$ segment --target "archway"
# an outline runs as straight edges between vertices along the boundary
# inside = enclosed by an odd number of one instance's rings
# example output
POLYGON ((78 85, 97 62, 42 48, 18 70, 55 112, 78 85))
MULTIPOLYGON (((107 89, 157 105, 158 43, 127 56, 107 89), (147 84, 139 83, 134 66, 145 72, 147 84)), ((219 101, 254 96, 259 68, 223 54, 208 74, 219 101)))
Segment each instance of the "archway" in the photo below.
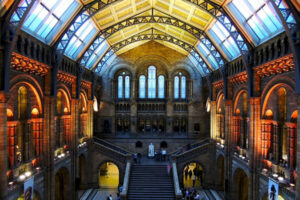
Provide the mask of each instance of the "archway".
POLYGON ((234 179, 235 191, 236 199, 241 200, 248 200, 248 177, 246 173, 242 170, 241 169, 237 169, 236 173, 235 171, 234 179))
POLYGON ((195 162, 191 162, 191 163, 185 165, 183 172, 183 183, 185 188, 194 187, 201 187, 203 183, 203 168, 200 164, 195 162))
POLYGON ((119 182, 119 170, 117 166, 114 163, 110 162, 106 162, 100 166, 99 173, 99 187, 102 188, 118 188, 119 182))
POLYGON ((78 162, 79 162, 78 174, 80 178, 80 185, 85 184, 86 167, 85 164, 86 160, 84 156, 85 155, 80 155, 79 158, 78 162))
POLYGON ((69 192, 69 173, 67 169, 65 168, 60 168, 55 175, 55 200, 65 200, 70 199, 69 192))
MULTIPOLYGON (((35 190, 34 191, 33 196, 33 200, 42 200, 42 199, 39 193, 35 190)), ((17 200, 24 200, 24 193, 20 195, 17 200)))
POLYGON ((218 173, 217 182, 218 186, 220 186, 220 190, 224 190, 224 182, 225 184, 224 175, 224 158, 223 156, 219 156, 217 162, 218 173))

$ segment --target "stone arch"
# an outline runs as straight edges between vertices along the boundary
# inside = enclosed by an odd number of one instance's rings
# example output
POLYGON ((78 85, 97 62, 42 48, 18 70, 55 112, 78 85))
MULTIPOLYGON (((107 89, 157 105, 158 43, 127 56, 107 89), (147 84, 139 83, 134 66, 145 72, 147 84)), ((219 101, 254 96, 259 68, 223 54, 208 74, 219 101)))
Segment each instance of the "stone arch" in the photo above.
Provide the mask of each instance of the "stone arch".
POLYGON ((168 143, 166 141, 162 141, 160 144, 160 148, 168 148, 168 143))
POLYGON ((61 200, 68 199, 71 197, 69 196, 71 192, 70 189, 70 174, 67 168, 63 167, 59 169, 58 169, 56 173, 55 174, 55 200, 61 200))
POLYGON ((109 160, 105 160, 100 163, 97 168, 98 172, 98 183, 99 187, 110 188, 117 188, 121 182, 121 167, 114 161, 109 160), (113 165, 112 171, 109 171, 111 170, 106 168, 102 167, 106 165, 106 164, 111 165, 113 165), (102 179, 101 178, 101 174, 105 174, 102 179), (101 167, 103 171, 101 173, 101 167), (104 178, 105 175, 106 181, 104 178), (107 180, 109 179, 111 180, 110 181, 107 180), (109 178, 113 178, 111 179, 109 178), (109 181, 110 183, 108 183, 109 181), (105 170, 107 171, 104 171, 105 170))
POLYGON ((182 176, 182 184, 183 184, 185 188, 190 187, 202 187, 204 182, 205 182, 205 168, 203 164, 201 162, 197 161, 190 161, 186 163, 185 163, 181 169, 180 172, 180 174, 184 174, 182 176), (195 176, 195 181, 193 181, 193 176, 195 176))
POLYGON ((243 87, 244 88, 241 88, 235 92, 234 96, 233 100, 234 98, 234 102, 233 111, 235 113, 238 106, 239 99, 240 99, 242 94, 244 93, 248 94, 247 91, 247 89, 243 87))
POLYGON ((136 148, 142 148, 143 147, 143 143, 141 141, 137 141, 135 145, 136 148))
POLYGON ((128 71, 128 73, 129 71, 132 77, 136 76, 135 75, 135 71, 134 68, 131 64, 127 63, 117 63, 119 64, 112 65, 106 73, 108 77, 108 78, 113 79, 116 73, 121 70, 123 69, 128 71))
POLYGON ((234 172, 233 179, 233 186, 232 190, 234 198, 234 199, 239 200, 247 200, 248 198, 248 183, 249 181, 247 173, 242 169, 241 168, 237 168, 234 172))

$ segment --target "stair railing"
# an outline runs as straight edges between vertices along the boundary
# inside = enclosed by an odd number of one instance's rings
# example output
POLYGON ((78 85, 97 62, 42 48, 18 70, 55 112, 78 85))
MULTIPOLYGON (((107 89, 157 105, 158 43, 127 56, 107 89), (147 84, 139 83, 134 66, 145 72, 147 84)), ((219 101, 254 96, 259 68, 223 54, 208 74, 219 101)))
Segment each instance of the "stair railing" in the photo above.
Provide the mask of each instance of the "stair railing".
POLYGON ((125 200, 127 199, 127 195, 129 182, 131 167, 131 159, 128 159, 126 165, 125 173, 124 177, 123 186, 121 194, 120 193, 121 200, 125 200))
POLYGON ((173 180, 174 188, 175 192, 176 200, 181 200, 182 198, 182 190, 181 192, 179 181, 177 172, 177 168, 176 161, 172 161, 172 168, 173 180))

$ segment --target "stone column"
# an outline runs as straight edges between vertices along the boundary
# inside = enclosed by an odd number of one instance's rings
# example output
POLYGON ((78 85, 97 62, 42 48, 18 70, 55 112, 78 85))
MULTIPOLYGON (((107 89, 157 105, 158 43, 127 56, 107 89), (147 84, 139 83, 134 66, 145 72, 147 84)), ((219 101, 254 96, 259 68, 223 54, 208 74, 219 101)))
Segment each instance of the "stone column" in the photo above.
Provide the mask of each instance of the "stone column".
POLYGON ((211 101, 210 116, 210 133, 211 139, 215 140, 216 142, 217 126, 216 111, 217 107, 216 109, 217 105, 216 107, 216 101, 211 101))
POLYGON ((226 195, 230 194, 231 189, 229 184, 231 179, 232 169, 232 161, 231 157, 232 143, 232 126, 233 108, 233 104, 232 100, 225 100, 225 144, 225 175, 225 185, 226 197, 229 197, 226 195))
POLYGON ((296 163, 296 171, 297 175, 296 184, 296 199, 299 199, 300 197, 300 94, 298 94, 297 97, 297 108, 298 112, 297 123, 297 142, 296 163))
POLYGON ((249 157, 249 168, 250 176, 248 181, 249 185, 248 190, 248 199, 251 200, 255 200, 259 198, 258 193, 259 189, 258 184, 259 186, 259 178, 256 172, 260 165, 259 165, 261 153, 261 107, 260 98, 258 97, 251 97, 250 100, 250 132, 248 135, 249 147, 248 151, 250 152, 249 157))
POLYGON ((87 135, 89 139, 93 137, 93 117, 94 109, 93 104, 94 104, 93 100, 88 100, 88 106, 87 121, 87 135))
POLYGON ((78 167, 77 156, 78 139, 80 124, 79 126, 80 120, 79 105, 80 99, 74 98, 72 98, 71 101, 71 142, 70 146, 71 152, 70 150, 71 162, 71 170, 70 179, 71 181, 69 185, 71 190, 70 199, 76 199, 75 196, 77 196, 76 187, 75 181, 77 176, 77 171, 78 167))
POLYGON ((3 91, 1 91, 0 94, 0 141, 0 188, 0 199, 5 199, 5 197, 7 193, 7 175, 6 177, 7 169, 7 117, 6 113, 7 107, 7 100, 6 93, 3 91))
POLYGON ((55 179, 54 168, 54 158, 55 128, 55 109, 56 97, 46 96, 44 98, 44 122, 43 143, 43 152, 42 161, 45 167, 45 181, 44 179, 45 190, 44 199, 49 200, 54 200, 55 198, 55 182, 54 177, 55 179))

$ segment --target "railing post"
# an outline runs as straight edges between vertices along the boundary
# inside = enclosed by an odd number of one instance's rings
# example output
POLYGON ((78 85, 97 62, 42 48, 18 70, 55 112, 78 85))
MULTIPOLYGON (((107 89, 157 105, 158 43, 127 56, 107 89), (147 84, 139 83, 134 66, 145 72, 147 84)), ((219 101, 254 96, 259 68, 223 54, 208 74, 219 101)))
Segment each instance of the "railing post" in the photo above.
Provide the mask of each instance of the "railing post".
POLYGON ((125 172, 123 184, 123 188, 121 194, 120 193, 121 199, 122 200, 126 200, 127 198, 127 194, 129 182, 130 175, 131 165, 131 155, 129 160, 128 158, 127 160, 125 172))
POLYGON ((182 193, 180 189, 178 176, 177 171, 176 161, 174 160, 172 160, 172 168, 173 178, 174 188, 175 192, 176 200, 181 200, 182 198, 182 193))

